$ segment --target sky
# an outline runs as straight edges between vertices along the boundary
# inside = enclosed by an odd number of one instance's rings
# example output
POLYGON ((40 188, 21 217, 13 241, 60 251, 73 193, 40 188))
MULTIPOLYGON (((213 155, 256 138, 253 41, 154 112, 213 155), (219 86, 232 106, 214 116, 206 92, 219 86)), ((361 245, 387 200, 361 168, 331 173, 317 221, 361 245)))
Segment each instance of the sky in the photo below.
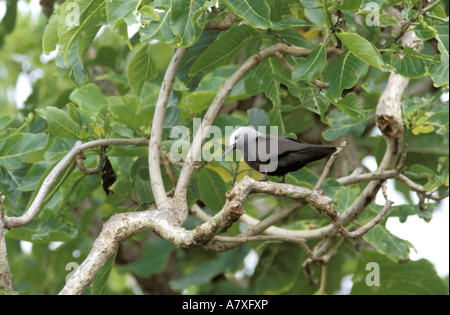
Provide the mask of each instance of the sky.
MULTIPOLYGON (((400 223, 397 218, 388 218, 387 227, 392 233, 401 238, 407 240, 414 245, 416 251, 413 250, 410 256, 412 260, 417 260, 422 258, 426 258, 434 264, 439 275, 443 277, 449 274, 449 198, 446 198, 434 212, 432 220, 428 223, 424 221, 416 216, 410 216, 405 223, 400 223)), ((15 96, 17 107, 21 108, 28 95, 32 93, 31 83, 33 79, 23 73, 18 79, 16 86, 16 91, 21 91, 21 93, 16 93, 15 96)), ((22 0, 19 0, 18 12, 27 12, 31 9, 35 17, 39 16, 40 10, 39 0, 31 0, 29 4, 22 0)), ((395 202, 395 205, 406 204, 404 198, 393 189, 393 180, 388 180, 388 190, 389 198, 395 202)), ((371 156, 367 156, 362 162, 370 171, 375 171, 376 167, 375 157, 371 156)), ((0 19, 5 15, 5 1, 0 1, 0 19)), ((375 202, 384 206, 384 199, 380 191, 375 202)), ((43 53, 42 60, 46 62, 53 58, 46 57, 43 53)), ((30 245, 24 244, 24 249, 29 251, 30 245)), ((418 199, 413 191, 410 197, 418 199)))

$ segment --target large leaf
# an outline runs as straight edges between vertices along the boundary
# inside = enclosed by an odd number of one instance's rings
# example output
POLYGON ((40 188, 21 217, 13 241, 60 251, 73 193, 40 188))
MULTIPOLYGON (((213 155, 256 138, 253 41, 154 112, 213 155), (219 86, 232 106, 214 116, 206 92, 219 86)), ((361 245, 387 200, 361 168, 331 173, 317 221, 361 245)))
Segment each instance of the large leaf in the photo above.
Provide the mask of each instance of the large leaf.
POLYGON ((107 0, 76 0, 72 2, 66 2, 60 12, 58 22, 58 31, 59 43, 65 59, 67 61, 72 46, 76 42, 78 43, 77 50, 78 57, 82 60, 87 49, 93 40, 102 25, 106 23, 106 6, 107 0))
POLYGON ((247 111, 248 119, 248 125, 251 126, 255 127, 257 130, 259 126, 269 127, 270 125, 269 118, 266 112, 263 110, 259 108, 253 108, 247 111))
POLYGON ((193 89, 197 87, 202 77, 201 73, 191 76, 189 73, 192 66, 209 46, 212 44, 220 33, 220 31, 216 30, 205 30, 200 38, 194 45, 190 47, 185 56, 181 64, 177 73, 178 78, 185 84, 188 88, 193 89))
POLYGON ((79 89, 73 91, 70 95, 70 100, 77 104, 81 109, 85 111, 91 115, 99 111, 102 106, 106 106, 109 104, 108 97, 104 96, 97 85, 91 83, 79 89))
POLYGON ((143 277, 147 277, 153 274, 161 272, 167 264, 168 261, 171 254, 175 248, 175 246, 167 241, 161 238, 154 239, 145 241, 143 245, 143 249, 141 257, 136 261, 121 267, 121 271, 130 272, 138 276, 143 277))
POLYGON ((436 37, 435 37, 438 42, 438 48, 441 53, 441 64, 435 66, 430 69, 430 73, 434 83, 436 87, 444 86, 448 86, 449 82, 449 21, 446 22, 433 27, 436 33, 436 37))
POLYGON ((272 244, 265 249, 260 258, 250 285, 254 289, 256 294, 281 294, 290 290, 301 275, 302 270, 301 266, 302 262, 302 252, 296 245, 287 243, 281 244, 272 244))
POLYGON ((212 170, 207 168, 203 168, 200 172, 198 182, 198 189, 203 201, 209 209, 216 212, 222 209, 222 208, 225 203, 226 199, 225 195, 227 190, 225 183, 219 174, 212 170))
POLYGON ((249 24, 255 28, 267 29, 271 27, 270 16, 270 8, 265 0, 223 0, 233 11, 237 16, 241 17, 246 20, 249 24))
POLYGON ((170 19, 170 24, 173 32, 177 38, 177 43, 179 47, 188 47, 195 43, 199 38, 202 32, 202 28, 199 24, 204 16, 204 12, 200 11, 202 9, 204 0, 171 0, 171 5, 172 11, 170 19))
POLYGON ((379 52, 373 45, 364 38, 357 34, 353 33, 337 33, 336 35, 349 50, 357 57, 368 64, 377 68, 381 70, 381 68, 383 61, 379 52))
POLYGON ((322 73, 327 65, 327 55, 325 45, 321 45, 313 50, 309 56, 305 59, 299 60, 293 68, 292 74, 292 78, 293 82, 304 80, 313 81, 319 77, 322 73))
POLYGON ((140 95, 142 88, 145 82, 150 80, 156 77, 157 73, 156 69, 151 57, 150 48, 150 44, 145 44, 139 50, 131 59, 128 65, 127 72, 127 76, 129 85, 134 94, 138 96, 140 95))
POLYGON ((356 118, 365 118, 365 113, 361 103, 358 97, 355 93, 352 92, 347 94, 345 98, 340 100, 335 104, 341 111, 350 116, 356 118))
POLYGON ((424 295, 448 295, 448 289, 441 278, 438 276, 434 267, 428 260, 423 259, 400 264, 395 263, 379 253, 362 249, 360 252, 360 258, 356 272, 353 278, 354 283, 350 294, 359 295, 371 295, 375 294, 380 295, 424 295), (379 286, 375 285, 371 286, 365 281, 370 280, 374 277, 369 273, 376 273, 374 264, 378 265, 379 277, 379 286))
POLYGON ((328 65, 327 69, 327 73, 330 84, 330 95, 335 99, 340 98, 341 94, 344 89, 349 89, 353 87, 356 83, 358 79, 367 72, 369 66, 365 62, 358 58, 351 52, 348 50, 345 52, 328 65))
POLYGON ((355 118, 348 116, 340 110, 335 109, 326 117, 329 123, 331 128, 323 132, 323 136, 327 141, 332 141, 342 136, 347 135, 357 136, 361 135, 364 131, 367 123, 370 117, 366 117, 365 119, 355 118))
POLYGON ((194 264, 185 272, 188 273, 179 279, 170 281, 170 285, 172 289, 181 291, 193 285, 197 286, 212 283, 213 278, 228 271, 235 271, 237 269, 242 267, 243 260, 248 253, 250 248, 246 243, 244 245, 223 253, 220 253, 207 260, 202 259, 194 264))
POLYGON ((161 0, 157 0, 153 2, 150 7, 161 10, 156 13, 160 15, 158 19, 153 19, 149 24, 144 27, 140 28, 141 41, 146 43, 154 39, 167 43, 171 43, 176 39, 172 31, 170 23, 171 19, 172 6, 169 5, 168 1, 161 0))
POLYGON ((106 11, 108 23, 115 28, 119 23, 116 21, 123 19, 127 25, 132 25, 138 22, 137 19, 137 13, 138 5, 142 2, 139 0, 111 0, 106 3, 106 11))
POLYGON ((14 134, 4 139, 0 143, 0 165, 4 166, 8 169, 14 169, 18 167, 23 162, 35 151, 43 149, 46 145, 48 140, 46 134, 42 133, 33 134, 21 133, 17 133, 19 134, 14 134))
MULTIPOLYGON (((50 52, 55 50, 58 42, 58 25, 59 13, 57 13, 61 10, 56 10, 50 18, 44 32, 42 43, 44 52, 50 52)), ((62 8, 62 6, 58 8, 62 8)))
POLYGON ((80 139, 80 133, 81 129, 80 125, 70 118, 70 116, 64 111, 55 107, 47 107, 45 108, 36 110, 42 118, 44 118, 47 122, 48 129, 47 130, 48 133, 54 136, 65 138, 74 139, 80 139))
POLYGON ((409 258, 410 248, 414 247, 407 241, 399 238, 393 234, 382 225, 379 224, 372 228, 369 232, 363 236, 364 240, 372 245, 376 248, 378 252, 384 254, 390 259, 395 262, 409 258))
POLYGON ((192 66, 189 73, 191 76, 201 72, 207 72, 233 57, 247 42, 247 41, 260 35, 252 28, 247 25, 240 25, 232 28, 226 32, 221 34, 205 51, 196 61, 192 66))

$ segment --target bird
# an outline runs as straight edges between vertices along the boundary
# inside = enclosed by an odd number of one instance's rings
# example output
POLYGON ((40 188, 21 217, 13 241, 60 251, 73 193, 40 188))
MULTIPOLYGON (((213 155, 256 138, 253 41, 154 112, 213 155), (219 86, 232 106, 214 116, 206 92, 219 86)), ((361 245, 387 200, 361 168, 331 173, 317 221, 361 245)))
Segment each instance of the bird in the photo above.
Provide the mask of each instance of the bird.
POLYGON ((237 149, 242 153, 245 161, 249 166, 264 175, 263 181, 267 181, 267 176, 283 176, 282 183, 284 183, 286 174, 300 169, 310 162, 322 159, 336 151, 339 146, 310 144, 290 138, 276 135, 260 133, 251 126, 247 126, 239 128, 232 133, 229 139, 230 144, 221 157, 221 159, 234 150, 237 149))

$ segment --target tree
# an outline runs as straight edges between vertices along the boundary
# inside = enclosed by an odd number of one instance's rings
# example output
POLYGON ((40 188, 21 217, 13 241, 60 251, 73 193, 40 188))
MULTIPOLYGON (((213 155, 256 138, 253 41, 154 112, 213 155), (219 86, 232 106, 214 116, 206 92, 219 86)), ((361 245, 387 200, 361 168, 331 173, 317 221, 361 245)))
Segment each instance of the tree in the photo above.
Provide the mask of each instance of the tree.
POLYGON ((448 285, 438 275, 428 260, 409 261, 410 243, 393 235, 385 226, 388 217, 397 217, 408 225, 407 217, 417 215, 428 222, 441 199, 448 198, 449 175, 448 150, 448 79, 449 75, 448 2, 412 0, 405 1, 331 0, 300 1, 98 0, 41 1, 44 14, 35 19, 17 13, 17 1, 8 1, 0 27, 1 82, 0 147, 0 290, 7 294, 79 294, 124 293, 267 294, 334 294, 344 276, 353 275, 352 294, 448 294, 448 285), (313 143, 347 143, 326 161, 316 162, 286 176, 286 184, 272 177, 266 182, 242 161, 220 161, 227 126, 276 126, 279 134, 313 143), (32 91, 21 108, 16 109, 7 93, 24 71, 32 81, 32 91), (395 181, 395 188, 410 204, 394 205, 385 184, 388 179, 395 181), (359 162, 366 156, 375 156, 378 168, 372 173, 359 162), (244 260, 252 252, 255 270, 245 273, 244 260), (32 242, 32 252, 26 255, 21 248, 21 241, 32 242), (384 205, 374 203, 377 193, 384 195, 384 205), (57 52, 55 59, 48 61, 43 53, 57 52), (140 29, 134 35, 129 31, 138 24, 140 29), (418 196, 419 203, 412 200, 410 191, 418 196), (135 285, 125 284, 131 276, 135 285))

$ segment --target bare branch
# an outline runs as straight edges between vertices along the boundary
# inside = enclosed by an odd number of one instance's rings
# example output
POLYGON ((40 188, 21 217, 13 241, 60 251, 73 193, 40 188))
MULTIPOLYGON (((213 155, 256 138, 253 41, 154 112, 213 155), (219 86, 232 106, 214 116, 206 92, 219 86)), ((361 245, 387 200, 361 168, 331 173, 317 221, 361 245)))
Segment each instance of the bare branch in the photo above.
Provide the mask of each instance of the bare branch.
POLYGON ((331 85, 327 82, 324 82, 318 79, 317 79, 312 82, 315 86, 316 86, 321 89, 325 88, 329 88, 330 86, 331 85))
POLYGON ((214 20, 207 23, 205 27, 206 30, 225 30, 229 28, 236 20, 236 15, 232 13, 230 13, 226 15, 226 17, 222 20, 214 20))
POLYGON ((152 189, 157 207, 162 209, 171 207, 163 184, 160 166, 160 154, 164 120, 165 115, 170 95, 177 71, 188 49, 178 49, 175 53, 166 71, 156 105, 153 119, 151 135, 149 145, 149 154, 148 159, 150 180, 151 180, 152 189))
POLYGON ((315 191, 318 191, 325 180, 332 166, 337 155, 338 154, 340 153, 345 146, 346 144, 345 140, 344 142, 341 143, 341 147, 338 147, 334 153, 332 154, 324 168, 321 175, 314 188, 315 191))
POLYGON ((379 224, 384 217, 387 213, 394 202, 389 200, 387 196, 386 187, 386 182, 384 182, 382 186, 382 189, 383 195, 386 201, 385 207, 378 213, 376 217, 369 222, 363 226, 354 231, 350 232, 344 229, 341 233, 344 237, 349 238, 355 238, 363 236, 365 234, 372 229, 375 225, 379 224))
POLYGON ((103 164, 105 160, 104 151, 103 147, 101 150, 99 161, 96 167, 89 169, 84 166, 84 161, 86 158, 84 154, 82 153, 78 154, 76 158, 76 163, 78 167, 84 174, 89 175, 96 174, 100 171, 103 164))

